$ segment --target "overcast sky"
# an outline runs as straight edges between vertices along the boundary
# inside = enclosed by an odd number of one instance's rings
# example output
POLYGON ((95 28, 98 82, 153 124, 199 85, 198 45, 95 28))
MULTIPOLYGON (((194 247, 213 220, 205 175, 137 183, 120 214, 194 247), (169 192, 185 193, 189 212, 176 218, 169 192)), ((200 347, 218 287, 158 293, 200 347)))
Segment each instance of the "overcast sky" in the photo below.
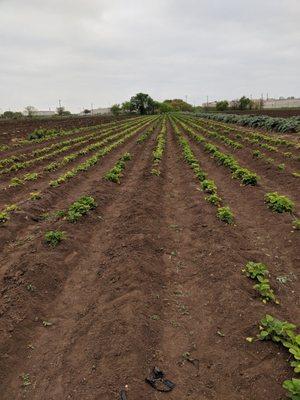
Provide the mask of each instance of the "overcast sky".
POLYGON ((124 101, 140 91, 148 93, 157 100, 188 97, 189 102, 199 104, 208 99, 237 98, 244 94, 254 98, 267 93, 271 96, 300 96, 300 0, 115 0, 0 0, 0 111, 22 109, 27 105, 33 105, 40 109, 55 109, 60 98, 65 107, 75 112, 94 103, 94 107, 105 106, 124 101))

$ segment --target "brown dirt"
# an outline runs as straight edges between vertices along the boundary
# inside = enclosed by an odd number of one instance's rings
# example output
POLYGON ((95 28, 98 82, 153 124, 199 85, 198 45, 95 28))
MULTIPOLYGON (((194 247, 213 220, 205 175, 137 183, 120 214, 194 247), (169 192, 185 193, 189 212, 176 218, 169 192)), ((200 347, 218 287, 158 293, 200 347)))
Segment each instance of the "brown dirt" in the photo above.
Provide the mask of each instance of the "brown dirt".
MULTIPOLYGON (((162 174, 159 178, 150 174, 156 135, 139 145, 132 139, 109 155, 98 165, 67 183, 61 190, 49 190, 49 197, 43 199, 41 205, 12 216, 11 221, 1 227, 0 314, 0 387, 1 399, 64 400, 68 399, 105 400, 119 399, 119 389, 127 385, 128 400, 154 399, 229 400, 280 400, 285 395, 280 383, 292 376, 285 351, 269 342, 246 343, 245 338, 257 334, 257 322, 267 313, 299 324, 299 277, 282 286, 275 278, 280 275, 297 276, 299 267, 299 232, 292 232, 290 215, 272 214, 263 203, 264 187, 241 187, 223 167, 219 167, 198 145, 190 141, 193 150, 211 179, 215 180, 221 195, 236 214, 236 226, 229 226, 216 219, 216 209, 205 201, 193 173, 184 161, 178 144, 169 125, 166 148, 161 165, 162 174), (272 276, 271 281, 281 302, 281 306, 265 305, 257 298, 251 282, 240 272, 248 260, 267 262, 272 276), (45 210, 62 209, 83 194, 93 195, 98 204, 97 209, 73 225, 64 221, 51 222, 31 220, 45 210), (167 371, 167 377, 176 383, 176 388, 168 394, 156 392, 143 381, 154 364, 167 371), (104 181, 102 176, 126 150, 134 155, 126 168, 120 185, 104 181), (50 229, 60 229, 67 232, 68 238, 53 250, 43 243, 44 232, 50 229), (28 373, 31 385, 22 387, 22 376, 28 373), (194 360, 194 364, 184 358, 187 351, 194 360), (34 291, 26 290, 29 284, 35 287, 34 291), (51 326, 43 326, 43 321, 51 322, 51 326)), ((274 186, 280 188, 280 182, 275 181, 274 186)))

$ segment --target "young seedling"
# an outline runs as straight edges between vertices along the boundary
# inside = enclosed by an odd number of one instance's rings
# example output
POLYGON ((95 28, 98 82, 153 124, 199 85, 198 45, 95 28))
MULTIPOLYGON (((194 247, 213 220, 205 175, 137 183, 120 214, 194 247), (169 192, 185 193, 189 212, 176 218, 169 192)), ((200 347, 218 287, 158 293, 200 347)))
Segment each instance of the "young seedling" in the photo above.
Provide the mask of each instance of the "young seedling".
POLYGON ((37 200, 41 199, 42 195, 41 197, 41 192, 39 191, 35 191, 37 192, 31 192, 30 195, 30 200, 37 200))

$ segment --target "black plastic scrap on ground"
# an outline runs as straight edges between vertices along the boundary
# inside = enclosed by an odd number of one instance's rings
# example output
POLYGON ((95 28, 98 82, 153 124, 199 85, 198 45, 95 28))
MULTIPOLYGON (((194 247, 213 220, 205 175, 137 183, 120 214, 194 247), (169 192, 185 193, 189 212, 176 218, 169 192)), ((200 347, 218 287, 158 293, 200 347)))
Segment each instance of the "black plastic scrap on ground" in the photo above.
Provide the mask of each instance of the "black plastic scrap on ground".
MULTIPOLYGON (((165 373, 157 367, 154 367, 150 375, 146 378, 145 379, 146 382, 156 390, 160 392, 169 392, 174 389, 176 385, 171 381, 167 379, 163 378, 165 377, 165 373)), ((120 400, 127 400, 127 397, 126 392, 123 388, 120 392, 120 400)))
POLYGON ((149 377, 148 377, 144 380, 155 389, 158 391, 163 392, 168 392, 174 389, 176 385, 171 381, 167 379, 163 378, 165 377, 165 373, 157 367, 154 367, 149 377))

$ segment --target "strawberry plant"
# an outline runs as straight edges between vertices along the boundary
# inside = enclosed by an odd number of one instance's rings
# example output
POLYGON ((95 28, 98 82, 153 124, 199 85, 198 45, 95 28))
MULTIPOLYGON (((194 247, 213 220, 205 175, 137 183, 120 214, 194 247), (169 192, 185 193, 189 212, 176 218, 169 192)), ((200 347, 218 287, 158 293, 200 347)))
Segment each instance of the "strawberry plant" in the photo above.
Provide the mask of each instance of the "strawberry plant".
POLYGON ((222 221, 227 223, 228 224, 233 224, 234 220, 234 216, 232 212, 228 206, 224 206, 226 207, 219 207, 217 213, 217 217, 222 221))
POLYGON ((67 212, 67 220, 70 222, 75 222, 82 217, 82 216, 87 214, 90 210, 94 209, 97 205, 94 199, 90 196, 83 196, 73 203, 69 208, 67 212))
POLYGON ((292 212, 294 208, 294 204, 287 196, 281 195, 280 196, 277 192, 273 192, 271 193, 267 193, 265 196, 265 201, 268 206, 271 210, 279 213, 288 212, 292 212))
POLYGON ((65 232, 61 231, 49 231, 45 233, 45 240, 47 244, 53 247, 57 246, 62 240, 66 239, 66 235, 65 232))

